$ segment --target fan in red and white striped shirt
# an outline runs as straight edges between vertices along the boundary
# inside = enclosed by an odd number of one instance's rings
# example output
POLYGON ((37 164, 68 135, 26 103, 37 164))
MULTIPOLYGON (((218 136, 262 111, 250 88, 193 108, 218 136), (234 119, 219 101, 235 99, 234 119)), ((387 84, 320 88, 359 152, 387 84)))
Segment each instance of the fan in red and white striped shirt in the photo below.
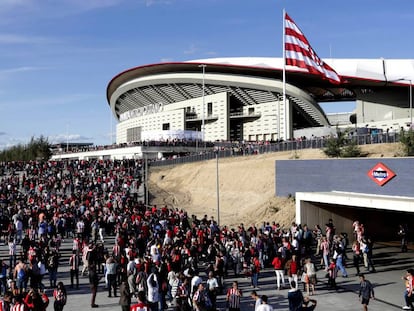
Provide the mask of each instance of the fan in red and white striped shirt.
POLYGON ((340 76, 328 65, 320 59, 313 49, 304 35, 299 28, 286 12, 285 15, 284 21, 285 33, 285 53, 286 65, 288 65, 306 69, 309 73, 319 75, 333 83, 337 84, 341 82, 340 76))

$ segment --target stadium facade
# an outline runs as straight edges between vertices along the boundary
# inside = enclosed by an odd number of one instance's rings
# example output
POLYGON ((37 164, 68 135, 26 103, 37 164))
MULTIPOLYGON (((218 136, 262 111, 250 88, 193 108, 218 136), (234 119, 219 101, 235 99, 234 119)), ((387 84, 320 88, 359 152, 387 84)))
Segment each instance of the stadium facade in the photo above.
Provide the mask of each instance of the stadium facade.
POLYGON ((136 67, 120 73, 111 80, 107 88, 107 99, 113 114, 118 121, 116 133, 117 144, 148 140, 165 140, 174 138, 235 141, 266 141, 292 138, 303 133, 303 129, 313 129, 304 133, 322 133, 320 129, 328 129, 337 125, 363 127, 380 128, 384 130, 406 128, 412 122, 412 83, 414 79, 414 60, 358 59, 332 59, 324 60, 342 77, 341 84, 332 84, 319 76, 310 74, 298 68, 286 66, 286 102, 283 98, 283 58, 214 58, 172 63, 161 63, 136 67), (337 101, 356 101, 353 125, 350 120, 351 113, 332 116, 326 115, 319 103, 337 101))

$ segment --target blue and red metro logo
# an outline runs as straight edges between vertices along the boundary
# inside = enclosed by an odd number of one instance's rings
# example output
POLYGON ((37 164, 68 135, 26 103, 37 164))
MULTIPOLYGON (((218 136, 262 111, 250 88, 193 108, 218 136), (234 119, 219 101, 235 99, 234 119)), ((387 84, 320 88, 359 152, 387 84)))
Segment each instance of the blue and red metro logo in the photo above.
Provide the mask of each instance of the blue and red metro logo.
POLYGON ((367 172, 368 177, 369 177, 380 186, 384 185, 397 175, 389 168, 384 164, 380 162, 377 164, 367 172))

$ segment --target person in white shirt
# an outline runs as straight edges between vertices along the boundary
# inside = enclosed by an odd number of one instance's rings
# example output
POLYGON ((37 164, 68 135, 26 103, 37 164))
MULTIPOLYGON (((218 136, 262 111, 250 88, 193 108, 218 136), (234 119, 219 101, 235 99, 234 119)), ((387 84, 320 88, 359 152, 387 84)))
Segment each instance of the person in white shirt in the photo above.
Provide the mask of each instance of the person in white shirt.
POLYGON ((158 310, 158 303, 160 298, 159 295, 159 288, 158 279, 155 273, 153 272, 148 276, 147 281, 148 292, 147 299, 151 310, 158 310))
POLYGON ((214 276, 214 274, 211 270, 208 275, 207 286, 206 285, 208 295, 212 304, 212 309, 215 310, 216 310, 216 304, 217 296, 219 292, 219 285, 217 280, 214 276))
POLYGON ((257 311, 273 311, 273 309, 268 303, 268 296, 266 295, 262 295, 261 297, 262 303, 261 305, 257 307, 257 311))
POLYGON ((254 310, 255 311, 257 311, 259 306, 262 304, 262 300, 261 299, 258 295, 256 291, 253 290, 251 293, 251 296, 254 301, 255 299, 254 310))

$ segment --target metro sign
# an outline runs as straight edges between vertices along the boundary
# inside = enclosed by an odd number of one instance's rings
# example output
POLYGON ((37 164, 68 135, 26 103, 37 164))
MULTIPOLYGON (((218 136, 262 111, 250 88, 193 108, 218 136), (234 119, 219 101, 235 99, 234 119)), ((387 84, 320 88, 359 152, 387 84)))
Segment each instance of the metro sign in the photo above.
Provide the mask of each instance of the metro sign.
POLYGON ((385 165, 380 162, 377 164, 367 172, 368 177, 369 177, 380 186, 384 185, 389 181, 397 175, 390 169, 385 165))

